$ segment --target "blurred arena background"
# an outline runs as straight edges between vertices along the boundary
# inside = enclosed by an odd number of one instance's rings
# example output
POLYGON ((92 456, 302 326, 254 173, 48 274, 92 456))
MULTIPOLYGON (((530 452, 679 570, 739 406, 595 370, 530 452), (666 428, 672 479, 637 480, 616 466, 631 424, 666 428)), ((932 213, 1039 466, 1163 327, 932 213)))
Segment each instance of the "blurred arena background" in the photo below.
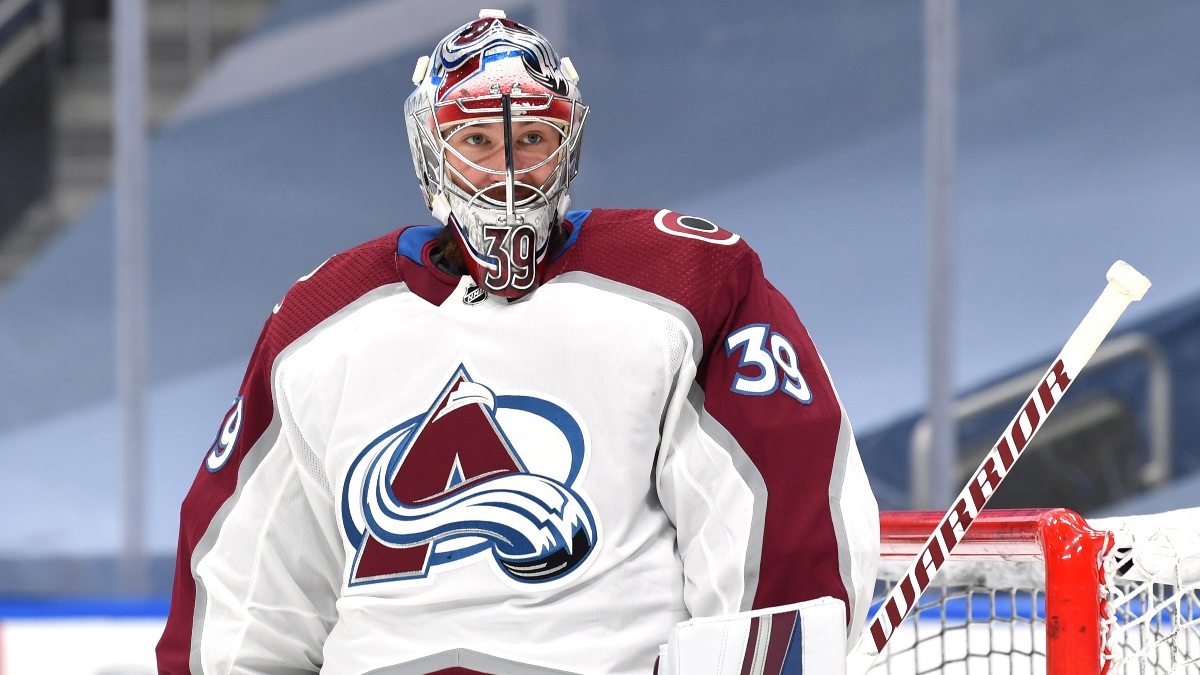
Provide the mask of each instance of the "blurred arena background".
MULTIPOLYGON (((927 457, 926 391, 927 290, 922 95, 922 5, 915 0, 780 3, 754 0, 598 0, 148 0, 150 330, 144 594, 121 595, 117 572, 122 533, 118 415, 114 386, 111 16, 106 0, 0 0, 0 615, 5 637, 0 672, 96 672, 87 664, 28 667, 44 619, 95 633, 104 617, 125 617, 131 653, 105 663, 149 668, 173 570, 178 507, 226 411, 262 323, 290 284, 334 253, 410 223, 431 223, 414 178, 401 114, 414 64, 444 33, 476 16, 482 1, 546 33, 577 66, 590 114, 575 206, 660 207, 700 215, 744 236, 761 255, 769 278, 795 305, 828 363, 850 415, 882 509, 899 510, 915 505, 912 457, 927 457)), ((1093 301, 1110 262, 1125 258, 1155 282, 1119 325, 1103 358, 1081 379, 994 505, 1071 507, 1087 515, 1143 513, 1200 505, 1200 106, 1200 5, 1190 0, 1135 4, 1111 0, 960 0, 959 19, 956 371, 959 470, 964 480, 1028 391, 1022 376, 1050 359, 1093 301)))

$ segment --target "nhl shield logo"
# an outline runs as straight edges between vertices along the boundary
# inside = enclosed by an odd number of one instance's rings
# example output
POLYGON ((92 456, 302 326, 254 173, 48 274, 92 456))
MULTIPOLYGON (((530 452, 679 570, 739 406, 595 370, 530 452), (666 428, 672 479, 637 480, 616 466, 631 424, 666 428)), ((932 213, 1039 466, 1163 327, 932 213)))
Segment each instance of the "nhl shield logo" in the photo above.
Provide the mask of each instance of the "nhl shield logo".
POLYGON ((476 305, 484 301, 489 297, 487 292, 474 283, 471 283, 467 288, 463 296, 462 301, 465 305, 472 306, 476 305))
POLYGON ((426 412, 403 422, 375 439, 357 456, 348 472, 342 495, 341 514, 344 530, 356 552, 348 585, 427 579, 440 567, 491 560, 503 577, 522 585, 543 583, 566 578, 577 571, 598 545, 598 529, 590 507, 576 487, 586 469, 587 441, 582 425, 563 406, 537 396, 499 395, 471 378, 465 367, 460 366, 426 412))

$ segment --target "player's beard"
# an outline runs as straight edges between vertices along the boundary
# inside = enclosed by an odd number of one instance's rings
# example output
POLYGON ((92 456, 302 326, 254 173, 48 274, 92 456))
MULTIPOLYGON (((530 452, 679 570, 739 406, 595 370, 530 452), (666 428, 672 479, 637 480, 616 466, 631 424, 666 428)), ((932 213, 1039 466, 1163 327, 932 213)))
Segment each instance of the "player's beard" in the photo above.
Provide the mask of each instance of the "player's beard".
POLYGON ((450 263, 455 269, 466 271, 466 265, 463 253, 450 227, 446 226, 441 228, 438 233, 436 239, 436 245, 441 252, 446 261, 450 263))

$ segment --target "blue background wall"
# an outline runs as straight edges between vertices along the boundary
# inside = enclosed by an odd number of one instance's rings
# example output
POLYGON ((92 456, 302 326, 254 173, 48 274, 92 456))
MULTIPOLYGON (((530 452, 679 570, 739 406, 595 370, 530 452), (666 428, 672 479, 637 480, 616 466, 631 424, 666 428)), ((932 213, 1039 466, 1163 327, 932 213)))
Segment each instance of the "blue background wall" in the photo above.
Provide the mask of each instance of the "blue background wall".
MULTIPOLYGON (((568 53, 580 70, 590 116, 575 205, 667 207, 704 216, 743 235, 761 254, 769 277, 793 302, 822 350, 857 429, 867 433, 922 405, 924 398, 924 260, 920 3, 914 1, 811 3, 622 0, 572 3, 568 53)), ((1200 4, 1170 0, 1135 7, 1115 0, 1055 2, 962 0, 958 381, 965 387, 1056 350, 1092 302, 1113 259, 1126 258, 1156 283, 1132 321, 1200 293, 1196 251, 1200 249, 1200 79, 1200 4)), ((167 555, 173 550, 178 504, 210 443, 264 318, 293 281, 336 252, 410 222, 432 223, 416 189, 401 117, 413 64, 433 39, 260 99, 181 120, 156 134, 151 149, 152 352, 150 546, 167 555)), ((0 297, 0 556, 111 555, 120 539, 112 366, 111 199, 103 197, 0 297)), ((337 21, 354 12, 413 0, 283 0, 242 49, 337 21)), ((528 7, 512 16, 534 22, 528 7)))

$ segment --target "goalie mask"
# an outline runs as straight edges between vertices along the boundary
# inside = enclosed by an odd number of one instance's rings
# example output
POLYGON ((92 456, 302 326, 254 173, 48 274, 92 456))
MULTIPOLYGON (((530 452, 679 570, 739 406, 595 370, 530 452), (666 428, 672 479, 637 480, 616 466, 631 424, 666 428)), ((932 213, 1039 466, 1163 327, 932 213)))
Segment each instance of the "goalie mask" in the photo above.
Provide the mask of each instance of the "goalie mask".
POLYGON ((450 227, 462 251, 468 271, 479 286, 493 294, 513 298, 529 293, 539 285, 553 231, 560 225, 569 205, 568 188, 577 171, 582 128, 587 112, 576 85, 578 78, 568 58, 560 60, 550 44, 541 34, 506 18, 499 10, 483 10, 479 19, 458 29, 440 42, 432 56, 419 59, 414 77, 417 88, 405 103, 406 126, 415 167, 425 198, 435 217, 450 227))

